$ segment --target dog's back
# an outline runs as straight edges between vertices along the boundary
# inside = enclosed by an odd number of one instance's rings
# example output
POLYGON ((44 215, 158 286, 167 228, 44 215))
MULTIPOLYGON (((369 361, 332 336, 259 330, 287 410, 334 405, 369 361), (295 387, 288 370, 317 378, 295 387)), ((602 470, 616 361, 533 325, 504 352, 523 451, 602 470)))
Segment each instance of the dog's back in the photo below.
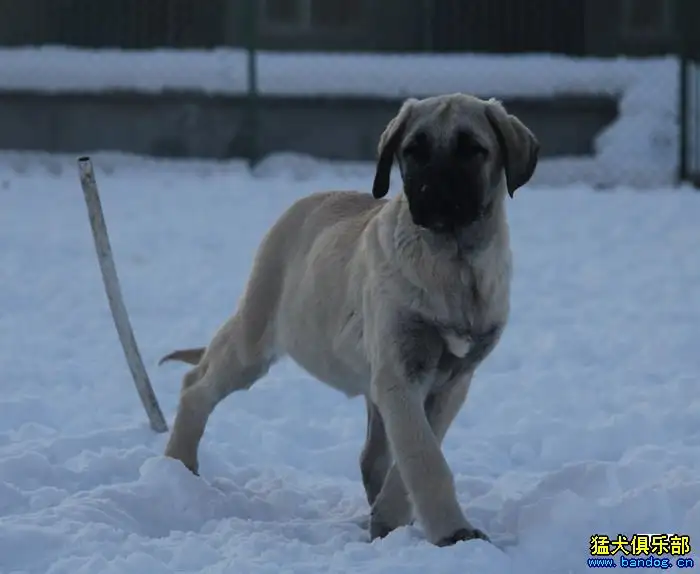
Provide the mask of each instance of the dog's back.
MULTIPOLYGON (((248 282, 238 306, 235 322, 244 325, 245 341, 237 337, 238 351, 246 363, 249 354, 256 354, 264 348, 271 362, 279 356, 289 355, 310 373, 322 379, 358 367, 357 363, 344 367, 334 362, 332 349, 305 345, 298 335, 302 330, 308 338, 310 331, 317 335, 313 339, 326 341, 330 347, 338 344, 337 336, 355 338, 359 325, 352 320, 361 316, 352 303, 360 298, 347 294, 352 282, 349 276, 352 272, 351 259, 359 245, 363 230, 387 201, 374 199, 371 194, 352 191, 331 191, 311 194, 296 201, 283 213, 265 235, 258 248, 248 282)), ((197 365, 206 357, 206 348, 176 350, 159 361, 177 360, 197 365)), ((334 386, 355 395, 354 389, 346 389, 349 382, 339 381, 334 386)), ((214 342, 224 339, 225 324, 214 342)))

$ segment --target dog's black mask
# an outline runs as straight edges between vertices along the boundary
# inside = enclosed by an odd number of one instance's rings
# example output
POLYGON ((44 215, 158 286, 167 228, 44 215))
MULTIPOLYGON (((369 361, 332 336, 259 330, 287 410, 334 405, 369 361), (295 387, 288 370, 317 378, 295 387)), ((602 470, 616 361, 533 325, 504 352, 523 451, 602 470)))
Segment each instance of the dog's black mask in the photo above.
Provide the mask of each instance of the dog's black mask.
POLYGON ((434 143, 426 132, 418 132, 408 139, 400 152, 399 162, 403 173, 404 188, 413 222, 417 225, 438 233, 449 233, 457 231, 483 219, 488 212, 492 198, 486 192, 489 183, 484 180, 484 163, 488 156, 488 150, 466 131, 459 131, 449 141, 434 143))

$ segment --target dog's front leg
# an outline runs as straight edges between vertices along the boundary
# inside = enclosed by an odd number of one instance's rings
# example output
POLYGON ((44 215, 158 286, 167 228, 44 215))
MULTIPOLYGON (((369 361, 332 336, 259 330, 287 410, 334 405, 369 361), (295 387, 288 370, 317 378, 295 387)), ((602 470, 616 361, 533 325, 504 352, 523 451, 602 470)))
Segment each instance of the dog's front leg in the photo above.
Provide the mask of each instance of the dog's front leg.
POLYGON ((367 429, 365 443, 360 458, 360 466, 363 484, 369 505, 373 506, 376 499, 381 491, 389 470, 392 465, 392 459, 382 419, 378 409, 368 396, 366 400, 367 416, 367 429))
POLYGON ((391 479, 398 491, 403 483, 417 516, 421 523, 429 540, 438 545, 445 545, 467 538, 472 529, 461 510, 456 495, 453 476, 442 453, 439 440, 432 429, 425 412, 423 394, 418 386, 404 381, 390 368, 382 368, 377 370, 372 382, 372 397, 381 414, 399 475, 393 478, 391 470, 384 486, 393 497, 392 486, 388 483, 391 479))
MULTIPOLYGON (((406 488, 402 480, 396 464, 392 464, 378 497, 372 507, 372 512, 370 522, 370 534, 372 539, 386 536, 396 528, 410 524, 412 519, 412 507, 406 488)), ((472 373, 469 373, 452 384, 433 393, 425 400, 425 411, 430 425, 441 446, 446 434, 464 403, 471 383, 472 373)), ((460 533, 460 539, 469 539, 478 538, 488 540, 487 536, 475 527, 460 533)), ((456 538, 454 542, 460 541, 456 538)))

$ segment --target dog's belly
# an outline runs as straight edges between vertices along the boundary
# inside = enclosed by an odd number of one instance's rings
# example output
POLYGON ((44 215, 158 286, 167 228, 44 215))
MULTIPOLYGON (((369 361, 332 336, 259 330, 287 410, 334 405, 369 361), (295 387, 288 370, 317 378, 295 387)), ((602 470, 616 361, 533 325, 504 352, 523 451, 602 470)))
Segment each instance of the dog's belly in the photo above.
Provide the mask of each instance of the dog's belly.
MULTIPOLYGON (((340 290, 328 292, 325 301, 315 289, 308 288, 290 294, 289 304, 284 307, 278 331, 280 349, 303 369, 322 382, 350 397, 369 393, 371 374, 364 348, 362 320, 358 311, 359 301, 349 301, 345 296, 339 296, 340 290)), ((322 284, 329 285, 328 281, 318 281, 316 285, 322 284)))
POLYGON ((344 357, 337 355, 331 344, 325 345, 307 345, 304 341, 298 339, 288 342, 285 346, 289 357, 302 368, 318 380, 350 397, 369 394, 370 372, 363 357, 357 357, 357 361, 353 365, 344 357))
POLYGON ((318 380, 350 397, 354 397, 360 395, 367 395, 369 392, 369 375, 363 376, 339 361, 328 358, 322 363, 315 361, 304 361, 305 357, 296 356, 290 355, 295 362, 318 380))

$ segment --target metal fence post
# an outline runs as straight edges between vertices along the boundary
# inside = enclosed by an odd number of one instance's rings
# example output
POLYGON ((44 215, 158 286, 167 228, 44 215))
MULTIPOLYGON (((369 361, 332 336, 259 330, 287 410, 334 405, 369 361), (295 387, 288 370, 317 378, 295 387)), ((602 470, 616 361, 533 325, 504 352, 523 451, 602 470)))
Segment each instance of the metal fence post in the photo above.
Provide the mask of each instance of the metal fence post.
POLYGON ((679 64, 679 117, 680 151, 678 181, 691 183, 696 189, 700 189, 700 46, 692 27, 692 16, 696 13, 697 7, 696 0, 678 0, 676 5, 679 9, 680 21, 678 42, 679 46, 678 54, 679 64))
POLYGON ((688 135, 688 66, 689 62, 686 29, 683 18, 685 13, 683 0, 677 0, 677 6, 681 15, 678 33, 677 51, 679 68, 679 156, 678 183, 684 182, 688 177, 688 147, 687 143, 688 135))
POLYGON ((423 35, 422 39, 423 47, 423 51, 429 53, 435 50, 434 18, 435 14, 435 4, 433 0, 423 0, 422 6, 423 10, 423 35))
POLYGON ((260 158, 259 135, 260 128, 259 123, 260 100, 259 95, 257 59, 258 43, 258 5, 257 0, 245 0, 247 29, 246 34, 247 70, 248 87, 247 92, 247 102, 246 135, 248 139, 247 146, 247 158, 252 168, 260 158))

